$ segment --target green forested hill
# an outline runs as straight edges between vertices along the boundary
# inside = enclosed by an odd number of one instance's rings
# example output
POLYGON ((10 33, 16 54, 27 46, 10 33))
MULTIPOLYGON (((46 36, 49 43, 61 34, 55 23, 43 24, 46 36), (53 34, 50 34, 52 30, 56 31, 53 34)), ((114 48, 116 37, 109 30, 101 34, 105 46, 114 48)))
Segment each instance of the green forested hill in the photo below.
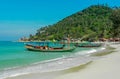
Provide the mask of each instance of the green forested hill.
MULTIPOLYGON (((41 28, 37 30, 37 32, 34 36, 30 35, 30 39, 35 40, 42 40, 44 39, 51 40, 53 39, 60 40, 67 36, 68 35, 72 38, 81 38, 85 40, 97 40, 99 38, 109 38, 115 36, 114 32, 113 34, 113 28, 114 30, 114 31, 120 27, 120 25, 115 25, 116 22, 112 21, 114 20, 119 16, 119 18, 120 20, 120 13, 119 8, 117 9, 113 9, 107 6, 101 5, 95 5, 91 6, 83 10, 69 16, 63 19, 55 24, 46 26, 41 28), (116 10, 119 11, 115 13, 116 10), (116 18, 114 17, 115 15, 116 17, 116 18), (116 26, 116 28, 113 27, 116 26), (117 14, 118 16, 116 16, 117 14)), ((118 36, 119 32, 118 33, 117 31, 116 36, 118 36)), ((120 22, 120 21, 119 19, 119 24, 120 22)))

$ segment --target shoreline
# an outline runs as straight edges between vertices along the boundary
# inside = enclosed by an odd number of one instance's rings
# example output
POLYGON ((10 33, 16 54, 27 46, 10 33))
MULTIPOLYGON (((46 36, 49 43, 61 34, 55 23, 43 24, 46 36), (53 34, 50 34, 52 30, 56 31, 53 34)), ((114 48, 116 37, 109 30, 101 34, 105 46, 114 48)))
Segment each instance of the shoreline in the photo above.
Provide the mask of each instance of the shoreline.
POLYGON ((120 61, 120 44, 116 45, 112 45, 110 46, 116 48, 114 52, 108 55, 106 55, 99 59, 94 61, 85 68, 81 70, 79 70, 75 72, 67 73, 56 78, 54 79, 67 79, 65 78, 74 79, 120 79, 119 72, 120 74, 120 70, 119 68, 120 64, 119 59, 120 61))
MULTIPOLYGON (((54 79, 56 76, 55 74, 57 74, 57 76, 60 76, 66 74, 67 74, 66 71, 68 72, 69 71, 72 73, 74 71, 74 68, 75 70, 79 70, 79 67, 83 70, 83 68, 81 68, 81 66, 89 66, 89 64, 87 64, 87 63, 91 62, 91 61, 94 62, 94 60, 90 60, 90 61, 86 62, 85 63, 79 64, 78 65, 71 67, 67 69, 64 69, 64 70, 52 71, 52 72, 43 72, 43 73, 38 73, 37 71, 36 73, 24 74, 23 75, 19 75, 18 76, 16 75, 17 76, 9 77, 9 78, 5 78, 5 79, 33 79, 36 78, 36 76, 39 76, 39 78, 36 79, 54 79), (48 74, 43 76, 43 75, 40 74, 48 74), (71 71, 71 68, 73 71, 71 71), (47 78, 45 77, 48 76, 47 78), (52 78, 50 78, 52 76, 52 78), (52 73, 55 73, 55 74, 52 73), (76 69, 76 68, 78 68, 76 69), (48 73, 49 73, 49 74, 48 73), (54 78, 53 77, 54 77, 54 78)), ((101 50, 98 51, 101 52, 106 51, 101 49, 101 50)), ((99 57, 98 57, 99 58, 99 57)), ((81 59, 80 59, 81 60, 81 59)))

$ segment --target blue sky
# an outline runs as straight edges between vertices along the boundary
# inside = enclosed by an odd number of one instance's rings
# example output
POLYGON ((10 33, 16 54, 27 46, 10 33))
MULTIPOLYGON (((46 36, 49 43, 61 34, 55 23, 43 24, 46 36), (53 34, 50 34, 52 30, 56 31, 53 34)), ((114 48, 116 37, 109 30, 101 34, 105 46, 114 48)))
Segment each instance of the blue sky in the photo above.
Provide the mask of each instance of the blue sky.
POLYGON ((107 4, 112 7, 116 6, 120 6, 120 0, 0 0, 0 40, 16 40, 20 38, 20 37, 27 36, 30 34, 35 34, 36 30, 43 26, 50 25, 48 24, 53 24, 66 17, 81 10, 90 6, 90 5, 97 4, 107 4))

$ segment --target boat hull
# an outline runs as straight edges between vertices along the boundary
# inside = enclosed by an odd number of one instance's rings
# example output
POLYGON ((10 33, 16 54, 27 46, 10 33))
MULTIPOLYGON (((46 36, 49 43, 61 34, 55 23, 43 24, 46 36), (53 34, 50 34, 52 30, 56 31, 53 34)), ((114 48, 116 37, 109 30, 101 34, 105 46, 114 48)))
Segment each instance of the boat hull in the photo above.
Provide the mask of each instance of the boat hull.
POLYGON ((77 47, 100 47, 101 45, 101 44, 89 43, 81 43, 79 44, 74 45, 77 47))
POLYGON ((75 48, 76 47, 71 48, 67 48, 59 49, 42 49, 31 47, 26 46, 26 49, 30 51, 34 51, 45 52, 70 52, 74 50, 75 48))

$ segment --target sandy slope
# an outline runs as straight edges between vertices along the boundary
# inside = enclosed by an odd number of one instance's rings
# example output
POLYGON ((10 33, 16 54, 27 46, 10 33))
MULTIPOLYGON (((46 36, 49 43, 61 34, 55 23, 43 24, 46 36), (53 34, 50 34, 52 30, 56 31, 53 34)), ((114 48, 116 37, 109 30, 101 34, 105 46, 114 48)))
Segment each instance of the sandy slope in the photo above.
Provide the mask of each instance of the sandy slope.
POLYGON ((120 67, 119 69, 120 65, 120 45, 111 45, 116 48, 117 48, 114 53, 107 55, 100 59, 93 62, 84 69, 77 71, 79 72, 68 73, 60 76, 54 79, 120 79, 120 67))

